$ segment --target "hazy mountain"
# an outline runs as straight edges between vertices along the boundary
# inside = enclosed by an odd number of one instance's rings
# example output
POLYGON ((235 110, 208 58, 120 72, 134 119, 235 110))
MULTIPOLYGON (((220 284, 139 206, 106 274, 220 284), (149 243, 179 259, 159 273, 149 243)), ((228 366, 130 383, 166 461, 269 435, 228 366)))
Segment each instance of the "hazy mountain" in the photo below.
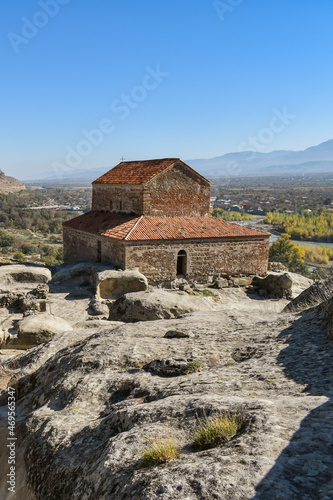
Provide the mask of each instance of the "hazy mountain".
MULTIPOLYGON (((268 153, 264 153, 249 151, 230 153, 217 157, 206 159, 199 159, 185 160, 190 166, 202 174, 208 177, 242 175, 281 175, 292 174, 299 175, 313 173, 318 173, 333 172, 333 139, 315 146, 310 147, 303 151, 297 151, 279 150, 268 153)), ((44 181, 77 182, 91 182, 96 179, 113 166, 108 167, 102 167, 86 170, 70 170, 68 172, 62 172, 60 177, 55 175, 44 178, 44 181)))
POLYGON ((308 148, 303 151, 288 151, 283 150, 266 153, 248 151, 237 153, 231 153, 221 156, 209 159, 196 159, 187 161, 188 164, 201 173, 206 176, 245 175, 264 175, 293 174, 314 173, 333 172, 333 139, 316 146, 308 148))

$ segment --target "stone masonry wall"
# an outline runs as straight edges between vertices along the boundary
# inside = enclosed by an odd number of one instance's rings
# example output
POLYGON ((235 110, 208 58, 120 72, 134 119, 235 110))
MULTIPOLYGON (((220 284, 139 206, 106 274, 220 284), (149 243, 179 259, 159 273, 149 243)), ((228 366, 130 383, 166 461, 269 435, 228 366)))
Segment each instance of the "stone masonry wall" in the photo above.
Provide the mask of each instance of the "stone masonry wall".
POLYGON ((119 241, 106 237, 100 237, 64 226, 63 230, 64 246, 64 261, 91 261, 96 262, 98 258, 98 241, 101 241, 101 261, 109 262, 122 268, 137 268, 153 283, 175 279, 177 275, 177 254, 183 249, 187 254, 187 267, 186 278, 191 279, 201 278, 209 275, 228 274, 234 275, 241 274, 257 274, 261 275, 267 272, 268 262, 269 238, 243 241, 239 238, 221 241, 215 240, 201 242, 197 240, 191 241, 187 240, 170 242, 140 243, 119 241))
POLYGON ((181 165, 177 165, 157 176, 145 185, 144 192, 144 209, 143 213, 146 215, 163 216, 203 216, 209 213, 210 195, 210 184, 193 173, 188 169, 181 165))
POLYGON ((92 210, 101 210, 119 212, 119 211, 131 213, 135 213, 141 215, 143 210, 143 186, 133 185, 109 184, 92 184, 92 210))
POLYGON ((64 257, 64 262, 79 261, 87 261, 98 262, 98 241, 101 241, 101 260, 104 262, 109 262, 122 268, 125 268, 125 248, 123 242, 119 241, 103 236, 98 236, 63 226, 64 257))
POLYGON ((215 240, 207 242, 190 241, 186 240, 182 241, 151 244, 132 244, 126 246, 126 268, 138 267, 151 283, 176 278, 177 272, 177 255, 179 251, 185 250, 187 255, 187 279, 193 279, 205 276, 227 273, 232 275, 243 274, 257 274, 261 275, 267 273, 268 262, 269 238, 243 241, 239 239, 221 241, 215 240))

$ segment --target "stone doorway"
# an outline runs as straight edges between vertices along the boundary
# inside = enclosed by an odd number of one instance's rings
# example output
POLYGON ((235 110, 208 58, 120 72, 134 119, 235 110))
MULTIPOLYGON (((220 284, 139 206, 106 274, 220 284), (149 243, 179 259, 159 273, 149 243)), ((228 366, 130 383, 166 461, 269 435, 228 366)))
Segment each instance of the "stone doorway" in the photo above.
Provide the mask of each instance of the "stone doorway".
POLYGON ((177 259, 177 276, 185 276, 187 273, 187 255, 185 251, 183 250, 182 250, 178 252, 177 259))

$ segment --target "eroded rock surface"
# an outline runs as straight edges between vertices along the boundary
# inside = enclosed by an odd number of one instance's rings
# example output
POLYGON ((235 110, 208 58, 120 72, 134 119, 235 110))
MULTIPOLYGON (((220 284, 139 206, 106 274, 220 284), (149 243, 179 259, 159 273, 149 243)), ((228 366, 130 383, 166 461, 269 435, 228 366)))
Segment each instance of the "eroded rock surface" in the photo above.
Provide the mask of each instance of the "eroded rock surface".
MULTIPOLYGON (((17 392, 17 430, 21 491, 13 500, 29 499, 150 500, 229 500, 331 499, 333 491, 332 478, 333 456, 331 452, 333 429, 333 351, 326 334, 332 307, 328 303, 300 314, 280 314, 287 301, 253 300, 240 290, 226 290, 220 294, 224 309, 196 312, 185 317, 124 324, 94 320, 91 328, 75 329, 65 335, 57 334, 49 341, 13 358, 2 361, 0 365, 6 377, 12 376, 17 392), (196 451, 192 445, 198 418, 222 411, 244 415, 246 425, 240 434, 226 443, 204 451, 196 451), (148 437, 174 437, 180 449, 180 458, 156 467, 141 468, 141 459, 148 437), (196 362, 197 371, 186 370, 184 365, 196 362), (169 367, 175 370, 172 375, 162 372, 169 367)), ((0 412, 0 436, 6 436, 6 394, 0 412)), ((6 447, 1 447, 1 471, 7 468, 6 447)), ((7 498, 4 480, 0 485, 0 498, 7 498)))
POLYGON ((52 276, 51 272, 48 268, 41 266, 20 264, 22 265, 6 265, 0 267, 0 293, 19 291, 21 292, 27 289, 31 290, 35 286, 42 283, 44 284, 49 282, 52 276))
POLYGON ((100 263, 84 262, 73 264, 64 264, 60 266, 57 271, 53 277, 53 282, 56 284, 66 284, 68 283, 73 284, 73 283, 84 286, 87 285, 94 285, 95 283, 96 273, 112 268, 112 266, 106 266, 100 263))
POLYGON ((329 278, 314 283, 304 290, 285 307, 284 312, 297 312, 317 305, 333 296, 333 278, 329 278))
POLYGON ((162 290, 155 290, 149 293, 144 292, 130 293, 125 295, 109 305, 110 313, 109 320, 120 320, 126 322, 149 321, 160 319, 171 319, 189 313, 196 311, 202 311, 213 310, 213 302, 209 299, 205 297, 193 297, 184 292, 170 292, 162 290))

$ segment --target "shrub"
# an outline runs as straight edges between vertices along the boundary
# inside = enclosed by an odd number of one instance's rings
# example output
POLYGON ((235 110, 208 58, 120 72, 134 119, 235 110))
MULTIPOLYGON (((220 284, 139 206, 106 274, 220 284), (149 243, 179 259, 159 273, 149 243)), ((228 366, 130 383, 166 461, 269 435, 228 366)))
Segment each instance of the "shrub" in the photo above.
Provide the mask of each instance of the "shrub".
POLYGON ((149 438, 149 446, 144 451, 142 455, 142 461, 141 466, 146 467, 158 465, 179 457, 179 449, 174 439, 172 438, 149 438))
POLYGON ((46 266, 53 266, 57 264, 58 263, 57 259, 53 256, 44 256, 42 260, 46 266))
POLYGON ((227 413, 217 413, 210 417, 206 417, 200 421, 194 436, 193 446, 201 450, 215 447, 224 442, 228 441, 238 433, 244 427, 244 420, 242 417, 235 415, 230 415, 227 413))
POLYGON ((8 255, 12 253, 13 252, 13 248, 11 247, 5 247, 1 248, 1 254, 8 255))
POLYGON ((38 247, 34 245, 28 244, 22 244, 21 248, 19 249, 21 250, 23 254, 27 255, 31 255, 38 252, 38 247))
POLYGON ((14 254, 13 257, 16 260, 22 262, 25 260, 25 256, 22 252, 18 252, 14 254))

